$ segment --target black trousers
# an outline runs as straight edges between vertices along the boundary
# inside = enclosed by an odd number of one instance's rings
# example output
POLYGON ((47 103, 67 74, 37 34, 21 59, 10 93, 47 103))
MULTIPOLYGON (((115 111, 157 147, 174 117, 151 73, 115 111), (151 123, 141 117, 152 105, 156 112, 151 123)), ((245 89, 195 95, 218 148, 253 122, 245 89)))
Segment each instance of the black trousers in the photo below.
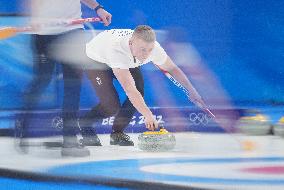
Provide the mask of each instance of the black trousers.
MULTIPOLYGON (((94 88, 99 99, 99 104, 92 108, 90 112, 89 112, 82 118, 87 126, 91 126, 93 122, 95 122, 100 119, 112 116, 116 114, 116 116, 112 128, 113 132, 122 132, 127 126, 132 119, 133 115, 136 111, 136 108, 132 104, 128 98, 128 96, 121 106, 120 104, 118 94, 113 84, 113 80, 116 79, 113 73, 111 68, 108 67, 104 69, 93 70, 87 70, 88 76, 94 88)), ((136 87, 143 97, 144 95, 144 81, 143 76, 139 67, 137 68, 129 68, 130 72, 135 82, 136 87)), ((96 64, 101 64, 100 62, 96 64)))
MULTIPOLYGON (((24 101, 23 105, 24 109, 30 111, 34 110, 40 99, 43 91, 47 88, 52 79, 54 71, 57 65, 62 68, 64 85, 63 108, 62 107, 63 127, 63 136, 74 136, 76 133, 76 128, 78 128, 77 121, 77 113, 79 109, 80 101, 81 80, 82 76, 82 69, 77 68, 72 65, 74 63, 69 63, 68 61, 59 59, 54 57, 54 51, 56 51, 55 47, 59 45, 65 47, 63 46, 75 45, 68 41, 68 37, 83 30, 79 29, 77 30, 73 30, 62 34, 54 35, 32 35, 31 40, 33 51, 33 68, 34 74, 33 78, 24 94, 24 101), (65 39, 64 43, 61 42, 65 39)), ((29 114, 25 113, 23 117, 24 125, 23 136, 27 136, 27 128, 29 125, 28 118, 29 120, 29 114)), ((78 51, 84 51, 85 44, 82 40, 82 44, 78 44, 78 51)))

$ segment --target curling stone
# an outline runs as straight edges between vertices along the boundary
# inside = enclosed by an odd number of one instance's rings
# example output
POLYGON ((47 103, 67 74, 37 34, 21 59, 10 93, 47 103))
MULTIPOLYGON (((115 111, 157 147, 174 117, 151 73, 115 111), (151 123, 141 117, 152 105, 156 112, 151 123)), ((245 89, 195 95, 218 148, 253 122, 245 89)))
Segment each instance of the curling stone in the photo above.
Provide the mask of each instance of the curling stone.
POLYGON ((159 131, 147 131, 143 133, 138 136, 138 146, 140 150, 154 152, 167 151, 171 150, 175 147, 176 143, 176 140, 174 135, 170 133, 163 127, 161 127, 159 131))
POLYGON ((261 114, 257 114, 253 116, 247 116, 241 117, 238 121, 237 126, 242 133, 249 135, 266 135, 270 133, 271 125, 267 116, 261 114))
POLYGON ((284 116, 281 118, 280 119, 274 126, 273 129, 273 133, 278 136, 284 137, 284 116))

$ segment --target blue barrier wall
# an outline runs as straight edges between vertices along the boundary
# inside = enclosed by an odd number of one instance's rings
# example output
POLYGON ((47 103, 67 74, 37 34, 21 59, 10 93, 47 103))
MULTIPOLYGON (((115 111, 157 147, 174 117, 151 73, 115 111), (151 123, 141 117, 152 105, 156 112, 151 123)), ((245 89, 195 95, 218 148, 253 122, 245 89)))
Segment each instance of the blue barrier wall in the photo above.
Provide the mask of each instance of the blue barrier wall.
MULTIPOLYGON (((123 0, 119 1, 107 0, 101 0, 106 8, 113 14, 113 24, 108 28, 132 28, 139 24, 148 24, 157 30, 171 31, 166 37, 162 34, 158 35, 166 50, 177 59, 183 56, 186 52, 179 54, 166 45, 168 41, 177 43, 186 42, 188 47, 193 48, 201 59, 203 65, 221 85, 235 104, 245 103, 250 104, 254 102, 263 103, 282 103, 284 99, 283 95, 284 89, 283 58, 284 46, 284 2, 264 0, 254 2, 226 0, 201 0, 197 1, 189 0, 155 0, 141 1, 123 0)), ((21 103, 21 94, 31 77, 31 54, 29 44, 29 36, 22 35, 0 42, 0 89, 1 93, 0 104, 0 109, 17 109, 21 103)), ((146 101, 151 106, 186 106, 190 105, 182 93, 167 81, 154 68, 145 67, 145 76, 154 77, 160 80, 165 80, 162 84, 170 94, 165 96, 175 101, 159 101, 161 97, 159 92, 151 93, 153 86, 152 80, 146 77, 146 101)), ((45 93, 45 99, 40 103, 40 108, 60 108, 61 99, 60 82, 55 79, 45 93)), ((25 13, 24 4, 27 4, 28 0, 2 0, 0 4, 0 13, 25 13)), ((89 94, 92 90, 86 79, 82 91, 82 107, 88 108, 91 104, 95 104, 96 99, 89 94)), ((0 25, 18 24, 21 20, 9 17, 0 17, 0 25)), ((84 16, 93 16, 92 12, 83 6, 84 16)), ((207 96, 205 87, 201 88, 202 95, 207 96)), ((103 29, 103 26, 95 25, 96 29, 103 29)), ((187 75, 193 74, 188 70, 187 75)))
POLYGON ((114 14, 112 27, 124 28, 125 27, 135 27, 136 24, 146 23, 157 29, 181 28, 185 31, 180 35, 175 37, 177 41, 183 41, 190 42, 198 51, 208 67, 213 71, 234 102, 243 102, 247 103, 254 102, 263 102, 272 103, 283 102, 284 85, 284 59, 283 55, 284 49, 284 1, 272 1, 266 0, 249 2, 242 0, 201 0, 197 1, 187 0, 172 1, 168 0, 133 1, 129 0, 120 1, 114 4, 112 0, 107 0, 103 2, 114 14))

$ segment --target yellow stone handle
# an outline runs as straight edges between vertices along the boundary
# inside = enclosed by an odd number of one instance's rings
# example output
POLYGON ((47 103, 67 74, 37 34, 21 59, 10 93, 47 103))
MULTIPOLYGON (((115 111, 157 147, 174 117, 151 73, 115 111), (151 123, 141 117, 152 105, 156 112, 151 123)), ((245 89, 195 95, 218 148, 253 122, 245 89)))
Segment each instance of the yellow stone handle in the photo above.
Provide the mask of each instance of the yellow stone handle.
POLYGON ((162 128, 158 131, 147 131, 142 134, 146 135, 162 135, 170 133, 164 128, 162 128))
POLYGON ((268 118, 265 116, 261 114, 258 114, 254 116, 249 116, 241 117, 241 120, 248 121, 248 120, 253 121, 268 121, 268 118))
POLYGON ((284 124, 284 116, 280 118, 279 122, 280 124, 284 124))

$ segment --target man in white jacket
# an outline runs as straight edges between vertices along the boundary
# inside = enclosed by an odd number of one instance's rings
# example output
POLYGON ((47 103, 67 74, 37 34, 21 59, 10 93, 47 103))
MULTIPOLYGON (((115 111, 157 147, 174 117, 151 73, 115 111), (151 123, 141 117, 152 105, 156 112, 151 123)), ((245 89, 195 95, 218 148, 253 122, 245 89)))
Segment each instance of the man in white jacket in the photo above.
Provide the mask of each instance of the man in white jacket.
MULTIPOLYGON (((133 30, 125 29, 119 29, 107 30, 98 34, 86 46, 86 50, 87 56, 94 60, 92 64, 88 65, 88 75, 92 82, 100 101, 90 112, 80 119, 80 125, 83 132, 83 142, 86 145, 94 145, 97 143, 91 143, 92 135, 88 136, 84 134, 95 134, 95 130, 91 127, 94 121, 117 114, 113 125, 110 142, 111 145, 134 146, 128 135, 124 134, 123 131, 130 121, 133 115, 136 110, 142 114, 145 118, 145 125, 150 130, 154 130, 157 126, 157 122, 151 111, 147 106, 143 98, 144 92, 144 82, 142 74, 140 70, 140 66, 151 62, 158 66, 160 69, 168 72, 184 86, 190 93, 192 101, 201 105, 205 105, 200 96, 185 75, 173 62, 157 41, 155 33, 151 27, 146 25, 140 25, 133 30), (113 79, 117 79, 125 91, 128 98, 124 102, 120 107, 118 94, 113 84, 113 79)), ((98 140, 96 135, 93 135, 94 139, 98 140)))

